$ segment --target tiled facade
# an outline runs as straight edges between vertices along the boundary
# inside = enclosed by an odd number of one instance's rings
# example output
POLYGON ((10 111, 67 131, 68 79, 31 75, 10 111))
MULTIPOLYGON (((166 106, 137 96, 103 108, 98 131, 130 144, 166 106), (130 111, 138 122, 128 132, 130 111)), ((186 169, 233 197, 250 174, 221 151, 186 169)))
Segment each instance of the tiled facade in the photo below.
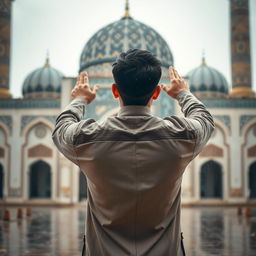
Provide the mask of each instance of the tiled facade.
MULTIPOLYGON (((76 203, 85 196, 85 179, 81 174, 78 168, 59 153, 53 143, 51 137, 56 117, 60 112, 71 100, 70 93, 75 84, 75 77, 63 78, 61 73, 50 66, 48 58, 44 66, 30 73, 24 82, 23 89, 24 98, 18 99, 0 99, 0 106, 0 201, 10 203, 53 204, 76 203)), ((213 114, 216 125, 216 129, 208 144, 202 152, 188 167, 184 175, 182 191, 182 202, 189 204, 207 203, 228 204, 242 204, 256 200, 256 98, 238 98, 230 97, 228 93, 228 86, 222 74, 212 68, 208 67, 204 61, 201 66, 188 75, 187 79, 192 83, 194 92, 200 92, 201 99, 213 114)), ((110 87, 113 81, 111 73, 111 64, 119 52, 131 48, 141 48, 151 50, 163 62, 163 71, 162 82, 168 83, 168 65, 173 64, 173 57, 168 45, 155 30, 140 22, 133 19, 127 13, 124 18, 101 29, 87 42, 81 55, 80 64, 80 71, 85 70, 89 73, 91 83, 102 85, 94 102, 87 106, 84 118, 92 118, 100 120, 117 113, 119 107, 117 101, 113 98, 110 87)), ((162 117, 175 114, 180 115, 180 109, 176 102, 165 94, 161 93, 159 100, 154 103, 152 110, 153 114, 162 117)))

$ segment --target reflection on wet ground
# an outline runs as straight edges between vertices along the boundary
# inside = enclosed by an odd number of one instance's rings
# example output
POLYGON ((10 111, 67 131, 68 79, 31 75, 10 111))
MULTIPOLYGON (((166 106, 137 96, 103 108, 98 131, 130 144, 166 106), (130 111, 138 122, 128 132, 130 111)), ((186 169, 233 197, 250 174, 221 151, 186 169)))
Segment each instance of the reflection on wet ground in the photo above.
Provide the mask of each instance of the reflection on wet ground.
MULTIPOLYGON (((1 216, 0 229, 0 255, 4 255, 17 256, 21 255, 32 256, 42 255, 46 256, 50 255, 71 256, 81 255, 83 234, 84 230, 84 208, 43 208, 33 208, 31 217, 25 217, 23 212, 23 218, 17 221, 17 208, 10 208, 11 221, 2 221, 3 209, 0 212, 1 216)), ((256 255, 256 208, 252 213, 252 217, 237 216, 237 208, 207 208, 183 208, 181 220, 182 230, 184 234, 186 251, 188 256, 215 255, 250 256, 256 255)))

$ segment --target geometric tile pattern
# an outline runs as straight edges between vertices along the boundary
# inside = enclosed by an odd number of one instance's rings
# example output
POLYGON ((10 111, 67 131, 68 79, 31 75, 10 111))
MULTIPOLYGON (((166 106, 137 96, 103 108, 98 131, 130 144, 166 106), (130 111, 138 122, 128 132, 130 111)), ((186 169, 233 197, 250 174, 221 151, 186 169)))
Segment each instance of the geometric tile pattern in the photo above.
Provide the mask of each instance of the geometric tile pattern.
POLYGON ((27 96, 36 93, 41 93, 45 92, 52 93, 52 92, 60 94, 61 90, 61 84, 63 76, 63 74, 59 71, 49 65, 44 65, 44 66, 33 71, 27 76, 23 84, 22 90, 23 96, 27 96))
POLYGON ((239 122, 240 128, 240 134, 241 134, 243 127, 249 122, 254 119, 255 119, 256 122, 256 115, 241 115, 240 118, 239 122))
POLYGON ((0 117, 0 122, 4 123, 8 128, 10 133, 11 135, 12 133, 12 124, 13 126, 12 122, 12 118, 11 116, 3 115, 1 116, 0 117))
POLYGON ((228 129, 230 136, 231 134, 231 121, 230 116, 226 115, 215 115, 213 116, 215 120, 216 119, 217 119, 223 123, 228 129))
POLYGON ((35 119, 39 118, 43 118, 48 120, 52 123, 55 124, 56 120, 56 116, 40 115, 36 116, 32 115, 24 115, 23 117, 22 115, 21 122, 20 133, 21 135, 24 129, 27 125, 28 124, 35 119))
MULTIPOLYGON (((85 45, 80 58, 80 72, 92 66, 105 63, 113 63, 118 55, 122 52, 132 48, 143 49, 148 50, 155 54, 162 63, 163 66, 167 67, 173 64, 173 57, 168 45, 166 41, 152 28, 138 21, 131 18, 123 18, 106 26, 101 29, 93 35, 85 45)), ((111 69, 111 66, 108 67, 111 69)))
POLYGON ((207 66, 203 58, 202 64, 199 67, 195 68, 188 73, 187 75, 189 82, 190 86, 190 90, 193 92, 214 92, 214 93, 218 92, 225 95, 228 93, 229 89, 228 84, 224 76, 218 71, 215 68, 207 66))

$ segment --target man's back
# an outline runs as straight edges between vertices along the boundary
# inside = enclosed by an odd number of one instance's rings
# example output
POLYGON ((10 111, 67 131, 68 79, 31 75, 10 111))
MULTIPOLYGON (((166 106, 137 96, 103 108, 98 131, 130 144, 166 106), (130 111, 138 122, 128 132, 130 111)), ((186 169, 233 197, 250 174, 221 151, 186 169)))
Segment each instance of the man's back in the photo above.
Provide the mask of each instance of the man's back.
MULTIPOLYGON (((174 116, 163 119, 152 116, 147 106, 123 106, 117 116, 111 117, 103 122, 97 122, 91 119, 83 120, 72 134, 72 149, 76 155, 76 159, 69 158, 78 165, 86 174, 88 185, 88 198, 86 224, 86 255, 115 255, 158 256, 180 255, 180 199, 182 175, 187 165, 199 152, 203 145, 207 142, 214 126, 211 116, 202 104, 189 92, 181 92, 177 98, 187 119, 174 116)), ((63 112, 66 120, 68 113, 75 113, 82 116, 81 106, 84 102, 80 99, 74 101, 63 112)), ((53 137, 56 145, 60 145, 58 139, 62 134, 53 137)), ((57 119, 57 126, 61 121, 61 114, 57 119)))

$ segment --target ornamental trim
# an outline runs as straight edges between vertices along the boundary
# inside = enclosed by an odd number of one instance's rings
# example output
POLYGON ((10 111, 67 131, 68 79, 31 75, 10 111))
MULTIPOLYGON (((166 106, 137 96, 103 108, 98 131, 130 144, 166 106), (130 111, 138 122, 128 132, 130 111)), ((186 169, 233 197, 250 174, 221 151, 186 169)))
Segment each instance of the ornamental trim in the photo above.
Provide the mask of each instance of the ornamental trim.
POLYGON ((213 115, 214 119, 217 119, 227 127, 229 132, 229 134, 230 136, 232 132, 231 127, 231 120, 229 115, 213 115))
POLYGON ((4 123, 8 128, 10 132, 11 135, 12 133, 12 125, 13 127, 12 122, 12 117, 8 115, 9 116, 2 115, 4 116, 0 116, 0 122, 4 123))
POLYGON ((240 118, 239 122, 240 132, 240 136, 241 134, 243 129, 245 125, 253 119, 255 119, 256 122, 256 115, 241 115, 240 118))
POLYGON ((22 116, 21 121, 20 133, 21 135, 26 126, 34 120, 40 118, 46 119, 50 121, 51 123, 55 124, 56 120, 56 116, 41 115, 37 116, 26 115, 22 116))

